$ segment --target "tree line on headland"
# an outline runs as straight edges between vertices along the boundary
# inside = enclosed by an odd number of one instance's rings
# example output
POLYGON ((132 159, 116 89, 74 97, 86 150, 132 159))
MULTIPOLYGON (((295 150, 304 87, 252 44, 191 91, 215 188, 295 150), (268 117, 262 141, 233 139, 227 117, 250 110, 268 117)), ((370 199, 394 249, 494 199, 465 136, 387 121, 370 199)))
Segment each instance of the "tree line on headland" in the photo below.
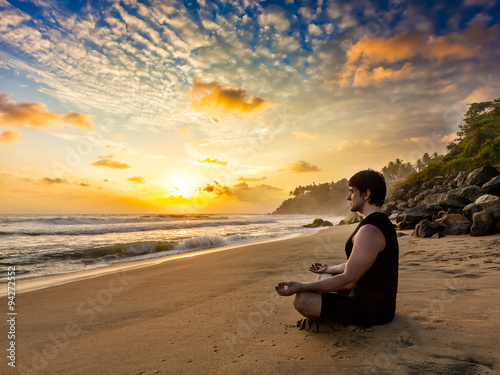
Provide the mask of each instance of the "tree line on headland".
MULTIPOLYGON (((443 155, 425 153, 422 158, 413 163, 405 163, 401 158, 390 162, 381 169, 388 184, 389 194, 398 188, 418 181, 427 182, 432 181, 435 177, 472 171, 483 166, 496 166, 500 164, 500 98, 493 101, 474 103, 470 104, 457 134, 457 138, 447 146, 447 153, 443 155)), ((285 200, 272 214, 332 214, 341 216, 348 213, 348 206, 345 201, 348 188, 348 180, 344 178, 336 182, 330 182, 300 186, 290 192, 290 198, 285 200)))

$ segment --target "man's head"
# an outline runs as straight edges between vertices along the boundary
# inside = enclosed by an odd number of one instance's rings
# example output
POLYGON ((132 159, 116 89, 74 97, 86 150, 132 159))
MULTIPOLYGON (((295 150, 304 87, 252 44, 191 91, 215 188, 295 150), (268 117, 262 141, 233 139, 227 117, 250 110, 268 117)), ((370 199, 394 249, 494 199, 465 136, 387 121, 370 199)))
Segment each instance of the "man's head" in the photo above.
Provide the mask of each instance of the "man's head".
POLYGON ((359 191, 360 197, 368 197, 368 203, 374 205, 381 207, 384 203, 385 198, 387 190, 385 180, 382 174, 378 172, 368 169, 359 172, 352 176, 348 182, 349 186, 359 191))

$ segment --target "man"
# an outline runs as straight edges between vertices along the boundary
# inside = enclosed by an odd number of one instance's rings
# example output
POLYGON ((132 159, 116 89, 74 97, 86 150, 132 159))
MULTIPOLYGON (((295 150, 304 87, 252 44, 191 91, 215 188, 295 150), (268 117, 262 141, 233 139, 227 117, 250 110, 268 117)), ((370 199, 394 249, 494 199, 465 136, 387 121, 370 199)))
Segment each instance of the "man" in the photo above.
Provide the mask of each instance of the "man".
POLYGON ((280 296, 295 295, 294 305, 298 312, 313 321, 323 319, 345 324, 355 324, 367 327, 373 325, 388 323, 394 318, 398 279, 398 264, 399 250, 396 232, 393 225, 381 208, 386 197, 386 186, 384 178, 381 174, 372 170, 365 170, 357 173, 349 181, 349 194, 346 199, 350 201, 351 211, 360 213, 364 218, 347 241, 345 248, 347 259, 345 263, 331 267, 323 263, 315 263, 310 267, 310 271, 319 274, 316 282, 304 283, 293 281, 279 282, 275 289, 280 296))

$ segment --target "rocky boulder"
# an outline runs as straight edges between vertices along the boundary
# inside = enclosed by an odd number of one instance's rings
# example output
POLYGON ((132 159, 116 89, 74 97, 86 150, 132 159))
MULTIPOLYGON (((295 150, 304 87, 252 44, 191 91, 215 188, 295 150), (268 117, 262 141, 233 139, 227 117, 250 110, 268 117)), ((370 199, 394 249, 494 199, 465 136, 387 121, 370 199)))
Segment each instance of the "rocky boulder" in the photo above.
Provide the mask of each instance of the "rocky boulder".
POLYGON ((493 195, 487 194, 478 198, 478 199, 473 203, 481 209, 479 210, 485 210, 489 211, 493 214, 496 219, 500 218, 500 197, 495 196, 493 195))
POLYGON ((338 224, 339 225, 344 225, 358 223, 362 221, 363 219, 362 215, 359 214, 355 212, 353 212, 345 218, 341 220, 338 224))
POLYGON ((481 186, 500 174, 495 167, 490 166, 486 166, 474 170, 470 172, 465 183, 467 185, 477 185, 481 186))
POLYGON ((426 208, 423 206, 419 206, 405 211, 403 215, 403 221, 399 223, 399 229, 413 229, 417 223, 424 219, 431 219, 431 214, 427 212, 426 208))
POLYGON ((468 201, 467 203, 469 203, 473 202, 478 198, 483 195, 486 194, 485 190, 483 188, 476 185, 470 185, 472 186, 468 186, 452 190, 452 191, 449 192, 459 196, 468 201))
POLYGON ((303 227, 308 228, 314 228, 328 226, 333 226, 333 224, 331 222, 323 220, 324 219, 316 218, 318 219, 314 219, 312 224, 303 225, 303 227))
POLYGON ((388 202, 382 206, 382 210, 386 213, 387 216, 390 216, 393 211, 397 209, 397 208, 396 204, 392 203, 393 202, 388 202))
POLYGON ((462 213, 468 220, 472 221, 473 214, 477 212, 480 212, 481 210, 475 203, 471 203, 469 204, 463 208, 462 213))
POLYGON ((436 193, 428 196, 424 198, 421 204, 424 205, 428 205, 434 203, 438 204, 445 210, 451 207, 458 208, 463 208, 466 204, 471 203, 466 198, 459 194, 459 192, 455 190, 452 190, 446 193, 436 193))
POLYGON ((424 238, 425 237, 432 237, 432 236, 440 231, 440 226, 437 222, 432 222, 426 219, 425 219, 418 222, 412 235, 415 236, 424 238))
POLYGON ((465 183, 467 179, 468 175, 465 171, 461 171, 450 183, 450 185, 460 187, 465 186, 465 183))
POLYGON ((493 214, 488 211, 484 210, 479 212, 474 213, 472 219, 472 224, 470 232, 471 236, 484 236, 493 233, 495 228, 495 218, 493 214))
POLYGON ((471 226, 471 222, 464 216, 459 214, 446 214, 445 216, 435 221, 437 223, 443 228, 443 234, 448 235, 460 235, 467 234, 471 226))
POLYGON ((482 188, 485 192, 485 193, 498 196, 500 195, 500 175, 493 178, 483 185, 482 188))

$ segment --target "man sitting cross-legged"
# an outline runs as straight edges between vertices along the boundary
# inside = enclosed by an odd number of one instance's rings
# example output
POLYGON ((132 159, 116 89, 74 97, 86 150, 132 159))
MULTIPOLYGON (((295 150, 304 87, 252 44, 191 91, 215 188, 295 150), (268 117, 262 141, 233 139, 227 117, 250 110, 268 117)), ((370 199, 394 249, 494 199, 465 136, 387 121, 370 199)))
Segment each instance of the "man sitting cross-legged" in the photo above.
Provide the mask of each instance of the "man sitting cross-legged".
POLYGON ((310 267, 310 271, 319 274, 316 281, 308 283, 293 281, 282 281, 274 288, 281 297, 295 295, 294 304, 297 311, 307 318, 313 320, 325 319, 345 324, 355 324, 367 327, 373 325, 387 323, 393 319, 395 314, 398 279, 398 264, 399 250, 396 231, 393 225, 381 208, 385 200, 386 190, 385 180, 381 174, 372 170, 364 170, 354 175, 349 181, 349 193, 346 199, 350 201, 350 211, 361 213, 363 219, 346 242, 345 250, 347 258, 345 263, 332 267, 322 263, 315 263, 310 267))

